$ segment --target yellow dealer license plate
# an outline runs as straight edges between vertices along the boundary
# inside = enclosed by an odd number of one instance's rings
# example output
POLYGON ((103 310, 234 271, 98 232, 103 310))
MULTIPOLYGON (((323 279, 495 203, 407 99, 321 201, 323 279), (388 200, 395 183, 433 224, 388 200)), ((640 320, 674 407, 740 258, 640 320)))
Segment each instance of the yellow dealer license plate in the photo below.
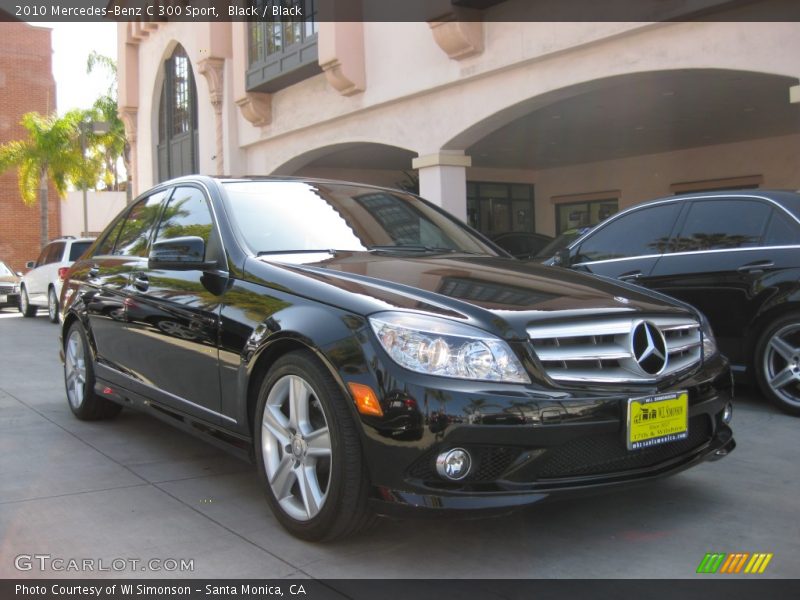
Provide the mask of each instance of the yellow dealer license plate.
POLYGON ((660 444, 686 439, 688 435, 688 392, 680 392, 628 399, 627 424, 627 446, 629 450, 638 450, 660 444))

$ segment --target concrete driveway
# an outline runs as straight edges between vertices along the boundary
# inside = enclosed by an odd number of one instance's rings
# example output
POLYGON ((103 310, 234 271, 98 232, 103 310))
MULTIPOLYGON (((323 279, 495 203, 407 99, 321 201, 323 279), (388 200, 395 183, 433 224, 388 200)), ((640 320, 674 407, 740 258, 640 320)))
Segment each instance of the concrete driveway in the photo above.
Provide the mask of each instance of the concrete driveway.
POLYGON ((58 328, 43 317, 25 320, 9 309, 0 312, 0 578, 39 577, 352 578, 692 578, 706 552, 766 552, 775 554, 764 575, 739 577, 800 577, 800 471, 797 466, 800 420, 778 412, 748 389, 741 390, 733 421, 738 447, 732 456, 642 488, 533 507, 505 517, 470 521, 444 520, 382 521, 373 531, 350 540, 324 546, 300 542, 287 535, 270 515, 252 467, 163 423, 127 410, 113 422, 83 423, 72 417, 65 399, 57 344, 58 328), (71 559, 92 559, 94 567, 115 565, 124 568, 90 572, 63 571, 71 559), (192 561, 192 570, 171 569, 181 560, 192 561))

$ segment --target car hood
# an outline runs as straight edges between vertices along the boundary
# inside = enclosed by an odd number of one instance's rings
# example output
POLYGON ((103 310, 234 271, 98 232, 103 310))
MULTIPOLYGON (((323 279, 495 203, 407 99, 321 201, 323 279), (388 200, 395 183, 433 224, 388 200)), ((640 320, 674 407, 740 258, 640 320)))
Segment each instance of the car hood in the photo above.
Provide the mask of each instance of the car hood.
POLYGON ((0 283, 18 283, 20 280, 19 276, 9 275, 7 276, 0 276, 0 283))
POLYGON ((497 257, 454 254, 421 256, 389 253, 338 252, 319 261, 320 255, 287 255, 262 257, 248 261, 247 269, 262 283, 288 289, 296 293, 364 315, 379 311, 396 309, 428 312, 465 321, 508 338, 524 338, 526 326, 536 321, 613 313, 688 313, 686 308, 666 298, 635 286, 570 270, 497 257))

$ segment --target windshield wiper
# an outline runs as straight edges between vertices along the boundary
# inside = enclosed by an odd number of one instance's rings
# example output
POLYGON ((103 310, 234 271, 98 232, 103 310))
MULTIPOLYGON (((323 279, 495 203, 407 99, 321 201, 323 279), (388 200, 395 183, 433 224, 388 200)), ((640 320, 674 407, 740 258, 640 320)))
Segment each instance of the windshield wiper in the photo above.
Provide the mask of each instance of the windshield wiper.
POLYGON ((470 253, 458 249, 443 247, 438 247, 423 245, 376 245, 374 246, 369 246, 368 251, 373 252, 378 251, 401 252, 417 252, 440 253, 458 253, 456 252, 470 253))
POLYGON ((280 250, 258 251, 257 256, 271 255, 290 254, 315 253, 325 253, 335 255, 337 251, 334 249, 297 249, 291 250, 280 250))

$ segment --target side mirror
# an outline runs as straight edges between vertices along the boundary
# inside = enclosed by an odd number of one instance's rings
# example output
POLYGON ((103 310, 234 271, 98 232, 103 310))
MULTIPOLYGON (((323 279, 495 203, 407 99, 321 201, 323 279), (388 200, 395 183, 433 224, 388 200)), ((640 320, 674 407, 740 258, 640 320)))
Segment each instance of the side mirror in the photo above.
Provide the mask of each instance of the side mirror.
POLYGON ((36 264, 36 262, 34 261, 27 261, 26 264, 26 269, 31 269, 35 268, 36 264))
POLYGON ((571 256, 569 248, 562 248, 556 252, 553 258, 553 265, 556 266, 569 267, 571 262, 571 256))
POLYGON ((16 274, 18 277, 22 277, 23 275, 23 273, 18 271, 17 270, 16 274))
POLYGON ((159 241, 153 244, 148 259, 148 268, 153 269, 192 270, 203 270, 216 264, 205 262, 205 243, 203 239, 197 236, 186 236, 159 241))

